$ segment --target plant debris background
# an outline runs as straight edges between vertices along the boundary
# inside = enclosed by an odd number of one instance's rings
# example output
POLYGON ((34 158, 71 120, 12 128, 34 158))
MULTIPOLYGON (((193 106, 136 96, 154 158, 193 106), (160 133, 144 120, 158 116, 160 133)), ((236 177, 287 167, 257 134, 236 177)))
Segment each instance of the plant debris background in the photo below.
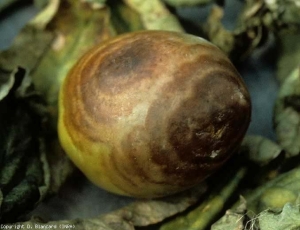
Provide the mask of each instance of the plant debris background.
MULTIPOLYGON (((196 31, 196 24, 207 19, 206 27, 202 28, 208 37, 219 46, 234 60, 239 60, 237 66, 247 85, 251 95, 253 104, 252 121, 240 152, 249 159, 246 163, 239 157, 224 168, 224 176, 208 179, 208 187, 211 194, 203 200, 198 198, 208 189, 205 184, 178 196, 152 201, 138 201, 134 199, 113 195, 94 186, 83 177, 78 171, 62 186, 57 195, 44 201, 32 212, 28 214, 28 218, 34 215, 40 218, 30 220, 27 224, 41 223, 51 220, 63 224, 72 223, 79 229, 122 229, 126 230, 139 229, 203 229, 211 222, 215 222, 211 229, 253 229, 272 230, 291 229, 300 225, 299 203, 300 177, 300 170, 296 169, 276 177, 279 171, 284 172, 284 165, 279 162, 284 160, 284 153, 290 157, 295 157, 299 152, 300 140, 299 98, 300 84, 299 69, 295 67, 297 58, 293 48, 289 44, 291 40, 290 36, 281 35, 278 42, 283 52, 277 65, 285 68, 276 69, 276 54, 278 47, 272 36, 266 36, 266 31, 270 30, 276 34, 285 23, 297 26, 298 17, 293 8, 289 8, 288 14, 276 14, 276 3, 281 4, 280 0, 271 2, 266 6, 261 5, 262 0, 252 2, 244 13, 248 17, 240 18, 240 26, 234 27, 235 23, 244 3, 238 0, 226 1, 226 8, 207 6, 189 6, 195 3, 205 4, 213 0, 163 0, 173 7, 179 6, 181 8, 170 8, 180 16, 181 21, 189 25, 183 28, 192 34, 196 31), (251 192, 242 194, 241 200, 231 207, 226 205, 244 177, 250 182, 251 192), (153 225, 181 211, 198 202, 198 203, 174 219, 168 219, 161 224, 153 225), (292 126, 289 135, 295 137, 291 143, 286 135, 286 129, 292 126), (231 209, 226 212, 219 213, 223 206, 231 209), (214 178, 221 182, 215 186, 214 178), (250 170, 254 171, 253 178, 246 178, 252 175, 250 170), (277 223, 278 219, 285 219, 286 221, 277 223), (241 36, 245 42, 239 43, 241 36), (280 147, 276 141, 276 132, 280 147), (272 119, 275 110, 274 123, 272 119)), ((148 29, 170 27, 178 31, 183 29, 172 16, 161 8, 159 1, 152 1, 157 5, 155 13, 143 11, 143 7, 136 8, 137 0, 124 0, 136 13, 124 9, 114 1, 109 1, 116 4, 111 13, 119 17, 113 17, 112 22, 117 33, 122 33, 128 30, 136 30, 143 27, 148 29), (124 19, 131 20, 141 14, 141 21, 130 23, 124 19), (160 16, 155 18, 158 24, 152 21, 155 14, 160 16)), ((39 12, 29 1, 16 1, 17 3, 5 11, 0 11, 0 51, 9 48, 13 39, 24 25, 39 12)), ((77 53, 68 52, 68 48, 60 54, 48 53, 48 60, 41 62, 38 69, 33 71, 32 77, 44 75, 47 80, 49 59, 62 60, 65 51, 71 59, 76 57, 77 53)), ((64 27, 64 19, 59 18, 51 23, 52 26, 76 33, 76 28, 64 27)), ((51 107, 55 105, 55 89, 50 89, 43 95, 51 107)), ((97 20, 106 27, 107 20, 100 15, 92 16, 92 20, 97 20)), ((54 75, 63 76, 68 66, 60 66, 54 75)), ((99 31, 100 36, 99 40, 110 37, 110 31, 99 31)), ((71 51, 81 44, 73 43, 71 35, 68 41, 71 51)), ((52 181, 50 187, 55 192, 59 189, 60 183, 52 181)), ((35 80, 38 88, 52 84, 51 80, 46 84, 42 81, 35 80)), ((46 34, 41 34, 47 44, 47 39, 52 39, 46 34)), ((78 42, 92 42, 83 37, 78 42)), ((59 49, 62 40, 58 39, 56 44, 59 49)), ((88 25, 85 30, 96 31, 88 25)), ((0 193, 0 204, 3 197, 0 193)), ((94 32, 88 32, 90 36, 94 32)), ((295 41, 300 38, 296 36, 295 41)))

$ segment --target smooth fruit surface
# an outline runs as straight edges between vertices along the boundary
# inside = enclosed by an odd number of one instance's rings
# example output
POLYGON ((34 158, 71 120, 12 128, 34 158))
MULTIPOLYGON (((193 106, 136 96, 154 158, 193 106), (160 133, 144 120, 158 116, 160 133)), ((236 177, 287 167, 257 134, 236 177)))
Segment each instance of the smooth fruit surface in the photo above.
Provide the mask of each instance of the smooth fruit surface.
POLYGON ((93 48, 80 59, 67 76, 61 88, 59 103, 59 135, 62 146, 73 162, 91 181, 105 189, 118 194, 146 198, 161 197, 181 191, 191 187, 203 180, 219 168, 230 156, 240 143, 248 127, 250 120, 251 106, 249 94, 240 76, 228 58, 216 47, 205 40, 195 36, 173 32, 155 31, 142 31, 123 35, 93 48))

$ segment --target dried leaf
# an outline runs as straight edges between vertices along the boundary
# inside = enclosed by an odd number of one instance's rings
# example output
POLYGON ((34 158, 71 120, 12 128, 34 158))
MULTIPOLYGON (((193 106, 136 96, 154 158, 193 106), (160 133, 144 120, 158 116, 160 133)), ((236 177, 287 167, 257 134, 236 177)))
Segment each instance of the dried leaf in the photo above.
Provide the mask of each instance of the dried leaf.
POLYGON ((216 178, 219 182, 217 186, 213 190, 209 192, 210 196, 203 201, 200 205, 190 212, 185 216, 181 216, 162 225, 161 230, 174 230, 172 229, 181 230, 187 230, 185 229, 194 230, 199 230, 206 229, 210 223, 220 212, 223 208, 225 203, 231 196, 245 175, 247 170, 243 166, 237 169, 230 172, 225 173, 222 178, 216 178))
POLYGON ((221 49, 227 54, 230 55, 233 51, 235 47, 235 41, 234 34, 225 28, 222 23, 222 20, 224 16, 224 11, 222 7, 217 6, 213 6, 211 10, 210 15, 208 16, 206 24, 204 26, 204 30, 208 37, 210 41, 216 45, 221 49))
POLYGON ((24 214, 34 208, 47 194, 50 184, 50 177, 49 166, 45 156, 44 139, 42 128, 42 122, 46 117, 41 99, 33 90, 28 77, 25 77, 25 70, 20 68, 9 74, 0 75, 2 80, 6 77, 14 79, 5 82, 14 82, 10 87, 1 87, 5 92, 0 93, 3 96, 0 101, 0 124, 1 128, 0 133, 0 188, 1 192, 0 213, 0 220, 2 223, 15 221, 19 216, 24 214))
POLYGON ((214 224, 222 229, 231 229, 229 228, 225 228, 226 224, 234 226, 234 222, 225 222, 230 220, 234 221, 235 219, 240 223, 244 223, 241 229, 239 224, 237 229, 266 230, 289 229, 299 229, 297 228, 289 228, 293 222, 298 228, 298 223, 293 220, 300 218, 299 211, 299 205, 297 206, 297 210, 293 209, 296 207, 289 204, 297 204, 299 203, 300 175, 300 168, 296 168, 275 178, 243 195, 242 200, 234 205, 221 219, 214 224), (288 212, 291 218, 285 217, 288 212), (241 219, 237 219, 240 215, 241 219))
POLYGON ((11 47, 7 50, 0 52, 0 68, 4 70, 9 72, 19 67, 25 68, 29 75, 39 62, 41 58, 47 50, 53 39, 54 35, 47 31, 42 30, 52 18, 56 11, 58 6, 59 0, 49 0, 46 8, 42 11, 30 22, 24 27, 15 39, 11 47))
POLYGON ((111 22, 113 26, 117 33, 118 34, 120 34, 128 32, 136 31, 145 29, 141 20, 139 13, 138 13, 122 1, 114 1, 110 2, 110 0, 108 3, 111 10, 111 22))
POLYGON ((206 23, 204 26, 204 30, 208 38, 219 47, 233 59, 238 61, 247 57, 257 48, 266 43, 270 34, 277 34, 283 30, 299 30, 300 26, 300 19, 299 21, 300 9, 299 3, 295 0, 288 1, 280 0, 271 1, 259 0, 249 0, 245 2, 244 10, 241 13, 234 29, 232 30, 228 30, 223 26, 222 21, 224 14, 224 9, 218 6, 214 6, 206 23))
POLYGON ((278 97, 276 103, 274 113, 274 124, 277 137, 279 143, 286 152, 288 156, 297 156, 300 152, 300 108, 299 102, 300 94, 300 77, 299 68, 291 73, 289 77, 285 80, 280 89, 278 97))
POLYGON ((300 56, 300 34, 298 33, 289 33, 283 32, 278 34, 277 41, 278 52, 279 52, 278 56, 277 65, 276 76, 280 83, 281 85, 289 75, 296 69, 299 64, 300 56))
POLYGON ((153 200, 137 201, 121 210, 116 212, 117 214, 122 213, 130 213, 130 221, 136 226, 146 226, 152 224, 158 223, 166 218, 176 214, 183 211, 198 201, 199 197, 203 195, 206 190, 206 183, 201 183, 203 184, 198 185, 192 189, 173 196, 160 199, 153 200))
POLYGON ((242 148, 244 148, 248 155, 248 158, 252 161, 258 164, 263 165, 267 164, 268 163, 272 160, 276 158, 282 151, 281 147, 276 143, 268 139, 261 136, 247 135, 244 139, 242 143, 242 148))
POLYGON ((273 1, 264 1, 264 3, 266 7, 272 14, 273 19, 278 25, 283 24, 281 25, 286 25, 290 27, 294 27, 295 29, 299 29, 300 16, 299 11, 300 13, 300 5, 298 0, 292 0, 288 1, 282 0, 277 0, 273 1))
POLYGON ((284 205, 288 202, 292 203, 296 201, 299 194, 300 186, 300 168, 295 168, 295 169, 280 175, 264 184, 254 190, 247 193, 248 194, 243 194, 247 202, 248 206, 248 211, 256 215, 265 210, 269 209, 277 211, 283 208, 284 205))
POLYGON ((184 30, 180 24, 177 18, 172 14, 169 11, 163 3, 159 0, 146 1, 142 0, 124 0, 124 2, 130 6, 133 9, 139 13, 145 29, 154 30, 161 30, 174 31, 183 32, 184 30))
POLYGON ((267 1, 263 0, 247 0, 244 11, 241 19, 243 23, 247 23, 248 25, 255 24, 254 22, 256 21, 267 28, 269 30, 273 32, 278 33, 282 29, 299 29, 300 24, 299 21, 300 17, 299 15, 300 9, 299 0, 292 0, 288 1, 282 0, 267 1), (248 22, 245 21, 248 20, 248 22))
POLYGON ((58 94, 61 83, 69 70, 82 54, 94 45, 103 41, 109 38, 113 35, 109 20, 109 8, 94 9, 90 4, 79 1, 63 0, 61 3, 57 13, 53 19, 49 24, 47 30, 56 34, 56 36, 51 45, 51 46, 44 55, 43 58, 32 74, 33 81, 38 91, 42 93, 49 106, 53 116, 52 122, 54 130, 56 129, 57 117, 58 94))
POLYGON ((95 9, 100 9, 106 7, 106 0, 80 0, 83 2, 89 3, 92 8, 95 9))
POLYGON ((14 227, 12 226, 26 226, 27 229, 43 229, 47 230, 63 228, 67 229, 71 229, 94 230, 134 230, 134 226, 129 222, 128 221, 123 219, 119 216, 106 216, 108 217, 104 220, 99 218, 91 219, 84 219, 66 220, 62 221, 44 222, 40 220, 36 219, 34 219, 30 221, 19 223, 17 223, 13 225, 5 225, 12 228, 14 227))
POLYGON ((20 0, 3 0, 1 1, 0 2, 0 12, 6 9, 10 6, 17 3, 18 1, 22 1, 20 0))
POLYGON ((293 230, 300 229, 300 217, 299 206, 297 205, 293 205, 289 203, 288 203, 283 206, 281 213, 275 213, 273 212, 268 210, 263 212, 259 214, 258 218, 259 222, 260 230, 293 230))
POLYGON ((237 214, 233 212, 229 211, 227 211, 225 215, 217 222, 215 223, 211 226, 211 230, 244 230, 244 223, 243 225, 244 217, 243 219, 244 215, 242 214, 237 214))
POLYGON ((176 7, 192 6, 199 5, 204 5, 214 2, 214 0, 163 0, 163 2, 167 3, 169 5, 176 7))
POLYGON ((204 30, 208 37, 210 41, 216 45, 226 53, 227 53, 230 58, 234 60, 238 60, 243 59, 250 55, 266 38, 265 29, 262 23, 260 18, 255 18, 255 21, 248 18, 243 20, 235 29, 231 31, 225 28, 222 22, 224 15, 224 9, 218 6, 214 6, 211 11, 206 23, 204 26, 204 30))
POLYGON ((16 38, 13 43, 11 47, 7 50, 0 52, 0 68, 4 71, 9 72, 15 69, 20 66, 25 69, 28 73, 39 63, 40 59, 44 53, 48 48, 54 36, 49 32, 38 30, 32 26, 25 26, 20 33, 16 38))
MULTIPOLYGON (((42 30, 52 18, 56 12, 59 1, 55 0, 49 0, 46 8, 22 30, 20 34, 16 38, 12 46, 7 50, 0 53, 0 64, 1 76, 9 74, 19 66, 26 69, 27 73, 31 75, 33 71, 40 66, 40 61, 46 54, 54 38, 54 33, 50 31, 42 30)), ((53 135, 48 133, 47 136, 47 141, 44 145, 44 151, 47 151, 47 157, 42 160, 50 162, 50 170, 52 175, 50 188, 47 188, 47 195, 50 191, 56 192, 60 186, 66 179, 69 174, 73 171, 73 165, 62 152, 60 147, 57 147, 58 144, 53 135)), ((1 85, 0 88, 6 88, 6 90, 1 90, 0 96, 3 97, 10 88, 14 78, 10 78, 6 83, 1 85)), ((55 114, 56 113, 51 112, 51 108, 45 107, 43 108, 34 108, 37 110, 43 109, 48 115, 55 114)), ((37 107, 37 105, 31 103, 31 107, 37 107)), ((53 117, 49 116, 50 120, 54 120, 53 117)), ((0 77, 2 83, 4 77, 0 77)), ((47 129, 51 134, 51 129, 47 129)), ((44 195, 40 197, 41 200, 44 196, 44 195)))
POLYGON ((58 141, 56 133, 57 115, 58 93, 61 83, 69 70, 72 66, 79 58, 83 53, 94 45, 107 39, 113 35, 109 20, 109 9, 104 7, 95 7, 95 2, 71 1, 66 0, 61 1, 57 12, 47 26, 46 30, 55 36, 48 50, 44 54, 42 59, 38 66, 33 71, 32 76, 35 86, 42 94, 47 102, 51 117, 51 128, 52 133, 47 140, 46 151, 52 154, 47 155, 50 164, 51 176, 51 193, 56 193, 61 186, 72 172, 74 168, 74 166, 64 153, 58 141))
POLYGON ((34 6, 39 9, 42 9, 48 5, 49 1, 50 0, 33 0, 34 6))
POLYGON ((45 28, 52 19, 57 12, 60 2, 60 0, 49 0, 47 6, 32 20, 28 23, 28 26, 31 26, 37 29, 41 29, 39 30, 45 29, 45 28))
POLYGON ((38 226, 44 229, 51 229, 51 226, 72 226, 78 229, 93 230, 91 229, 116 230, 134 230, 134 226, 145 226, 157 223, 171 216, 183 211, 198 201, 199 197, 203 195, 206 190, 206 185, 203 183, 194 188, 179 194, 166 198, 154 200, 139 200, 119 210, 106 214, 100 216, 96 218, 84 219, 67 220, 44 222, 38 219, 33 219, 29 221, 17 224, 33 227, 38 226))
POLYGON ((239 207, 234 210, 227 210, 224 216, 221 218, 211 226, 211 230, 244 230, 244 224, 246 216, 245 214, 246 210, 246 202, 242 197, 241 199, 241 203, 239 207))
POLYGON ((48 190, 48 194, 51 195, 55 195, 66 181, 70 175, 74 172, 75 168, 73 164, 63 151, 60 145, 60 144, 56 138, 50 137, 52 138, 47 138, 46 147, 47 156, 47 160, 50 166, 50 169, 49 167, 51 177, 50 178, 50 186, 48 190))
POLYGON ((4 70, 5 69, 0 69, 0 101, 5 97, 6 97, 12 88, 15 82, 15 77, 14 77, 18 69, 13 70, 12 72, 4 70))

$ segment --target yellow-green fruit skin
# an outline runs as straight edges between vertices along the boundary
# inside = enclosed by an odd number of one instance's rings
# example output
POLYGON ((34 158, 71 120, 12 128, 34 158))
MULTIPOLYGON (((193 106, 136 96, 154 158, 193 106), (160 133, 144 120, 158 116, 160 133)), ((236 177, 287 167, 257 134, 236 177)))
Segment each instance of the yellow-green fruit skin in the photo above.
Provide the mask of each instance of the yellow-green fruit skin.
POLYGON ((205 40, 192 35, 162 31, 140 31, 119 36, 95 47, 85 54, 75 65, 66 77, 60 90, 59 103, 59 118, 58 129, 61 145, 72 161, 93 183, 113 193, 142 198, 152 198, 165 196, 185 190, 197 184, 214 172, 229 158, 241 141, 250 123, 251 106, 249 94, 240 76, 228 58, 216 47, 205 40))

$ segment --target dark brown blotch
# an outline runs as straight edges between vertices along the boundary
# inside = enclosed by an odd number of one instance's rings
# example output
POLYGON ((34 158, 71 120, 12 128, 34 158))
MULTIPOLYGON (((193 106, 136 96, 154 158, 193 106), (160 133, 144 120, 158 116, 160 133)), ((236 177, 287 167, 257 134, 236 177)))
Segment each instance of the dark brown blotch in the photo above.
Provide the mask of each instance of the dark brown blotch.
POLYGON ((168 165, 164 170, 165 174, 177 176, 177 183, 188 183, 192 181, 203 179, 214 171, 224 163, 231 155, 236 147, 236 143, 241 140, 247 127, 250 114, 250 102, 245 91, 245 101, 241 102, 239 96, 233 94, 236 91, 242 91, 243 85, 233 76, 227 72, 218 70, 209 73, 203 78, 194 83, 193 92, 190 98, 182 101, 181 105, 173 113, 168 124, 168 140, 172 147, 172 151, 168 154, 164 153, 159 145, 152 145, 153 159, 157 164, 168 165), (175 154, 179 158, 177 162, 171 162, 169 154, 175 154))
POLYGON ((139 39, 123 43, 116 49, 114 46, 108 46, 101 51, 105 54, 102 58, 102 60, 97 67, 97 69, 94 75, 98 89, 103 92, 111 94, 117 94, 117 93, 132 87, 135 83, 139 83, 141 80, 153 77, 152 73, 155 68, 156 62, 157 62, 158 54, 153 46, 155 45, 151 39, 147 42, 139 39))
POLYGON ((240 98, 233 93, 242 87, 235 79, 226 72, 220 71, 215 71, 210 73, 195 84, 193 96, 187 100, 182 102, 182 105, 174 112, 169 124, 169 139, 176 150, 181 159, 185 161, 196 162, 202 162, 203 158, 210 162, 222 161, 227 157, 228 151, 223 151, 231 148, 227 146, 236 142, 234 140, 243 135, 245 130, 248 125, 247 121, 249 118, 250 107, 245 107, 246 103, 240 101, 240 98), (215 155, 211 157, 213 151, 221 153, 215 155))

